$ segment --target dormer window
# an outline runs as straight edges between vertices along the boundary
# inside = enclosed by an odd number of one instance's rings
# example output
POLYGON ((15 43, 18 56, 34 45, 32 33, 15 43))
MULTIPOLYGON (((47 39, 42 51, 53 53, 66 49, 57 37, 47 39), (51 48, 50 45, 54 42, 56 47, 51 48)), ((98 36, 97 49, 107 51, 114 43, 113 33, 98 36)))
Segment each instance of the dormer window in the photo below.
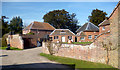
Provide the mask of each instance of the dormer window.
POLYGON ((105 26, 104 27, 103 25, 102 30, 105 30, 105 26))

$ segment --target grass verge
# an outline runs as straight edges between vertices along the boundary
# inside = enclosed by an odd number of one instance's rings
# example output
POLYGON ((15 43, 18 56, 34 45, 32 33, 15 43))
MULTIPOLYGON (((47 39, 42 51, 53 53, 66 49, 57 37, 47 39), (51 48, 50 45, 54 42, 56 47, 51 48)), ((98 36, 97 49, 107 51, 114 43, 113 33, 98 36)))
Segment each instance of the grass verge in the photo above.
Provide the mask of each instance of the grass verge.
MULTIPOLYGON (((10 50, 22 50, 22 49, 11 47, 10 46, 10 50)), ((5 50, 6 50, 7 47, 0 47, 0 49, 5 50)))
MULTIPOLYGON (((72 44, 81 44, 82 45, 91 44, 93 42, 72 42, 72 44)), ((68 44, 68 42, 63 42, 63 44, 68 44)))
MULTIPOLYGON (((61 56, 48 55, 50 54, 40 53, 41 56, 43 56, 49 59, 49 60, 51 60, 51 61, 56 61, 56 62, 62 63, 62 64, 68 64, 69 65, 69 64, 75 64, 75 68, 92 68, 91 70, 94 70, 93 68, 115 68, 111 66, 110 65, 102 64, 102 63, 94 63, 95 62, 83 61, 83 60, 73 59, 73 58, 61 57, 61 56)), ((114 70, 118 70, 118 69, 114 69, 114 70)), ((99 70, 99 69, 98 70, 99 70)), ((109 69, 108 69, 109 70, 109 69)), ((111 69, 110 70, 111 70, 111 69)))

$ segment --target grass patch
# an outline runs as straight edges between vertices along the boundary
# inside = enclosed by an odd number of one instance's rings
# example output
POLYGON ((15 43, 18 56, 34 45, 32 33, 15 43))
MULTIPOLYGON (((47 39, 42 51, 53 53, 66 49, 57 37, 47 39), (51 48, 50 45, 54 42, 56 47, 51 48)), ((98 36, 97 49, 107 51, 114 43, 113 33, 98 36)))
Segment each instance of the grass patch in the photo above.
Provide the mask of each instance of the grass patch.
POLYGON ((73 42, 73 44, 91 44, 93 42, 73 42))
MULTIPOLYGON (((24 50, 22 49, 17 48, 13 47, 10 47, 10 50, 24 50)), ((5 50, 6 50, 7 47, 0 47, 0 49, 5 50)))
POLYGON ((26 33, 29 35, 34 35, 34 33, 30 32, 31 33, 26 33))
MULTIPOLYGON (((76 59, 64 57, 56 56, 43 53, 40 53, 40 55, 45 57, 52 61, 54 61, 64 64, 75 64, 75 68, 114 68, 112 66, 100 63, 97 63, 86 61, 76 59)), ((92 69, 90 70, 95 70, 93 69, 92 69)), ((114 70, 119 70, 117 69, 116 69, 114 70)))
MULTIPOLYGON (((82 45, 91 44, 93 42, 72 42, 72 44, 81 44, 82 45)), ((64 44, 68 44, 68 42, 61 42, 64 44)))

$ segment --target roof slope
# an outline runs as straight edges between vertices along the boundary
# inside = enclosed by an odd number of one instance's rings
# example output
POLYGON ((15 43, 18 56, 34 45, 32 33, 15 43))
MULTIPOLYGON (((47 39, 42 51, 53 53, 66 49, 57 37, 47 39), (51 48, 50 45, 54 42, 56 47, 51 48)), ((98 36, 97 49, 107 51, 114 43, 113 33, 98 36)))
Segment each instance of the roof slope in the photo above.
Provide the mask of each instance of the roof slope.
POLYGON ((120 6, 120 0, 112 12, 108 18, 110 18, 118 7, 120 6))
POLYGON ((48 23, 43 22, 39 22, 35 21, 33 22, 24 29, 33 29, 46 30, 55 30, 55 28, 48 23))
POLYGON ((68 29, 56 29, 49 35, 75 35, 73 32, 68 29))
POLYGON ((76 31, 77 33, 83 31, 89 31, 98 32, 99 30, 99 28, 97 26, 90 22, 89 22, 87 23, 86 23, 76 31))
POLYGON ((106 19, 97 26, 99 26, 110 25, 110 24, 109 20, 106 19))

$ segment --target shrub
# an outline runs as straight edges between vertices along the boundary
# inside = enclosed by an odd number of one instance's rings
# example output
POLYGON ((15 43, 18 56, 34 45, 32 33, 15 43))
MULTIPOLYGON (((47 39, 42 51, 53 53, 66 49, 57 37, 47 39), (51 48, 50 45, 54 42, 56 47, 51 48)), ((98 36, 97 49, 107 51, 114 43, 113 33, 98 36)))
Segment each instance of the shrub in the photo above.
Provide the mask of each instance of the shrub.
POLYGON ((6 39, 8 36, 8 34, 4 34, 2 38, 2 47, 3 47, 7 46, 7 42, 6 39))

